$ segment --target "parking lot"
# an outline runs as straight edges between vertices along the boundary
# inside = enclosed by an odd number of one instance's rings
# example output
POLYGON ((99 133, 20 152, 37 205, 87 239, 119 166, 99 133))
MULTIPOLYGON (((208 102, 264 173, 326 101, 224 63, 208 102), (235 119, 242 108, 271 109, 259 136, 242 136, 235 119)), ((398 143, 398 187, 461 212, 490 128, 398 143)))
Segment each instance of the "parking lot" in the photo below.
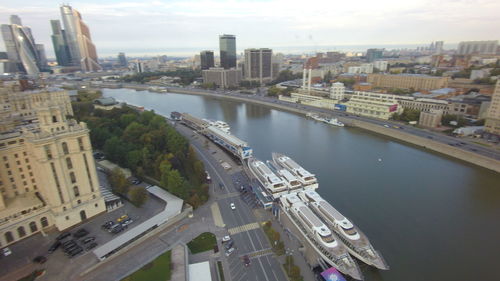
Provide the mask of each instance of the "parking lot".
MULTIPOLYGON (((97 262, 97 258, 93 254, 91 249, 88 251, 84 249, 89 245, 80 242, 80 240, 89 237, 95 237, 95 243, 100 245, 127 231, 163 210, 165 206, 164 202, 148 194, 148 201, 140 209, 123 199, 123 206, 108 213, 106 212, 91 218, 83 223, 65 231, 73 233, 77 230, 83 228, 89 232, 89 234, 77 239, 77 244, 83 248, 82 252, 72 258, 65 255, 61 247, 51 254, 48 251, 52 244, 56 241, 56 237, 62 233, 55 229, 47 233, 39 233, 14 244, 8 247, 13 251, 11 255, 4 257, 0 260, 0 280, 6 280, 6 274, 25 269, 30 272, 29 268, 47 268, 47 273, 39 280, 51 280, 50 275, 57 275, 60 271, 64 271, 78 268, 81 269, 97 262), (133 221, 124 232, 117 234, 113 234, 100 228, 106 221, 115 221, 123 215, 128 215, 133 221), (32 259, 38 256, 43 256, 47 257, 47 262, 42 265, 33 264, 32 259), (61 268, 64 263, 65 267, 61 268)), ((101 185, 107 185, 106 175, 102 172, 98 172, 99 180, 101 185)), ((70 236, 61 241, 64 242, 74 238, 70 236)), ((148 184, 142 183, 143 187, 148 184)))

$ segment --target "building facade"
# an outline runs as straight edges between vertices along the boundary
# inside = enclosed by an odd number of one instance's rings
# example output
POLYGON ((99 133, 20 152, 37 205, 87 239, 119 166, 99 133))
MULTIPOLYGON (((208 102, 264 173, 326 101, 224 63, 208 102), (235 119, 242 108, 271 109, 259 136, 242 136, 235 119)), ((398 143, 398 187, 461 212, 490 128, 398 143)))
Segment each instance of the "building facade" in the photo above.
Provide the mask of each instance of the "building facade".
POLYGON ((419 121, 419 125, 424 127, 435 128, 441 125, 441 120, 443 115, 443 111, 441 110, 432 110, 428 112, 422 111, 420 114, 419 121))
POLYGON ((373 49, 368 49, 366 54, 366 58, 368 62, 372 62, 381 59, 383 56, 383 49, 377 49, 371 48, 373 49))
POLYGON ((67 92, 59 89, 45 89, 27 92, 18 92, 14 88, 2 87, 0 91, 0 102, 2 106, 0 130, 0 189, 0 244, 4 246, 52 227, 62 231, 106 210, 105 203, 101 195, 89 137, 89 131, 83 122, 79 123, 66 117, 73 114, 67 92))
POLYGON ((382 61, 378 60, 380 61, 374 61, 373 63, 374 67, 383 72, 387 71, 388 65, 388 61, 382 61))
POLYGON ((491 134, 495 135, 500 136, 500 80, 498 80, 496 84, 495 90, 490 104, 489 107, 485 124, 485 131, 491 134))
POLYGON ((245 49, 244 75, 246 80, 250 80, 257 81, 262 84, 270 81, 273 79, 272 62, 272 50, 267 48, 262 48, 258 49, 245 49))
POLYGON ((438 77, 416 74, 399 74, 395 75, 389 74, 368 74, 367 82, 371 83, 374 87, 389 88, 413 89, 416 90, 428 90, 446 88, 448 84, 449 77, 438 77))
POLYGON ((207 50, 205 51, 200 52, 200 66, 202 70, 206 70, 211 68, 215 66, 214 59, 214 52, 212 51, 207 50))
POLYGON ((398 113, 402 112, 401 106, 399 107, 396 95, 385 94, 366 92, 355 91, 348 102, 344 103, 346 106, 346 111, 353 114, 382 119, 388 120, 394 113, 398 113))
POLYGON ((127 67, 128 65, 128 63, 125 53, 121 52, 118 55, 118 64, 123 67, 127 67))
POLYGON ((481 54, 488 54, 493 55, 497 53, 498 45, 498 41, 496 40, 492 40, 490 41, 466 41, 460 42, 457 49, 457 53, 458 55, 481 54))
POLYGON ((61 27, 61 24, 59 20, 51 20, 50 23, 51 23, 52 33, 51 37, 53 45, 55 56, 56 54, 56 59, 59 66, 70 66, 71 60, 65 32, 61 27))
POLYGON ((336 100, 343 100, 344 98, 345 91, 345 87, 343 83, 339 82, 335 82, 337 83, 332 83, 332 85, 330 89, 330 98, 336 100))
POLYGON ((222 88, 235 87, 239 86, 242 77, 241 70, 237 69, 212 68, 210 69, 202 71, 203 83, 215 83, 217 86, 222 88))
POLYGON ((97 52, 95 46, 91 40, 90 31, 87 25, 83 21, 80 13, 75 9, 68 5, 62 5, 60 8, 62 18, 64 26, 64 30, 69 51, 71 64, 75 66, 80 66, 82 71, 93 71, 102 70, 102 69, 98 62, 97 52))
POLYGON ((233 35, 224 34, 219 36, 220 59, 220 66, 225 69, 236 68, 236 37, 233 35))

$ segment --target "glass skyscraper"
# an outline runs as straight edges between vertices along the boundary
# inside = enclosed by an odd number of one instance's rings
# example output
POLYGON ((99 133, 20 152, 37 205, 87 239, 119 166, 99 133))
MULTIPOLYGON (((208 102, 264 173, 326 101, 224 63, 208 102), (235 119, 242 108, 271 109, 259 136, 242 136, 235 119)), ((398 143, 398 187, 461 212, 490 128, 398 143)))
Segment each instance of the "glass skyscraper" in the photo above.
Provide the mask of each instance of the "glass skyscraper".
POLYGON ((51 20, 52 33, 53 33, 51 37, 58 65, 63 66, 69 66, 71 62, 70 54, 68 45, 64 30, 62 30, 60 20, 51 20))
POLYGON ((201 69, 204 70, 214 67, 214 52, 212 51, 207 51, 209 50, 200 52, 200 59, 201 69))
POLYGON ((39 56, 39 49, 42 48, 36 45, 30 28, 22 25, 21 20, 17 15, 12 15, 10 18, 11 24, 5 24, 1 25, 1 30, 5 45, 9 61, 16 65, 17 67, 16 71, 24 72, 31 76, 39 75, 40 67, 44 65, 39 56))
POLYGON ((226 68, 224 69, 235 68, 236 66, 236 39, 234 35, 229 35, 225 34, 219 36, 220 57, 220 61, 221 67, 226 68))

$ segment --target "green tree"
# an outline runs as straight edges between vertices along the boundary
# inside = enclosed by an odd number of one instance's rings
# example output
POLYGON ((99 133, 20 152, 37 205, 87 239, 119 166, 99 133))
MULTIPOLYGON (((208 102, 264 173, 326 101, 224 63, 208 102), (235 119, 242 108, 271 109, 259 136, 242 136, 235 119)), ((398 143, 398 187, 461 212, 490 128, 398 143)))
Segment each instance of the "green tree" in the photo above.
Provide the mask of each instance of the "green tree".
POLYGON ((130 189, 128 193, 128 197, 129 199, 135 206, 140 207, 147 201, 148 197, 148 193, 146 189, 142 187, 137 187, 130 189))
POLYGON ((111 172, 108 177, 109 182, 112 187, 113 192, 119 194, 127 194, 130 184, 123 173, 120 168, 116 168, 111 171, 111 172))
POLYGON ((331 84, 331 82, 333 78, 333 76, 330 70, 325 74, 325 75, 323 79, 324 82, 328 84, 331 84))

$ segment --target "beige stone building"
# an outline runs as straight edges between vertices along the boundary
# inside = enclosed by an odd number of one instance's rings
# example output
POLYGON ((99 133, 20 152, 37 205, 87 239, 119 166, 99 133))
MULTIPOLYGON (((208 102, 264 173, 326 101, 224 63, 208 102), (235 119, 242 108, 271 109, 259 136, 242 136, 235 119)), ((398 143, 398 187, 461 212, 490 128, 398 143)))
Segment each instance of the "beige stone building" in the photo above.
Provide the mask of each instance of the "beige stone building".
POLYGON ((67 92, 60 89, 45 89, 21 92, 11 86, 5 87, 0 85, 0 225, 0 246, 5 246, 36 233, 54 227, 59 230, 64 230, 106 210, 105 203, 101 195, 89 137, 89 131, 85 123, 79 123, 67 117, 73 114, 70 101, 67 92))
POLYGON ((500 80, 497 81, 497 82, 488 111, 486 120, 485 125, 485 131, 492 134, 499 135, 500 137, 500 80))
POLYGON ((232 69, 217 68, 215 67, 207 70, 202 70, 203 83, 215 83, 217 86, 222 88, 235 87, 239 86, 242 76, 241 70, 232 68, 232 69))
POLYGON ((373 87, 390 88, 395 88, 408 89, 412 88, 415 90, 429 90, 442 88, 446 88, 448 84, 449 77, 438 77, 416 74, 399 74, 395 75, 387 74, 369 74, 367 80, 368 83, 371 83, 373 87))
POLYGON ((394 95, 377 93, 367 92, 355 91, 348 102, 344 103, 346 106, 346 111, 353 114, 365 116, 373 118, 385 119, 386 120, 390 118, 394 113, 401 113, 403 108, 399 105, 397 100, 398 96, 394 95))
POLYGON ((419 123, 420 126, 426 127, 433 128, 437 127, 441 125, 441 120, 443 115, 443 111, 441 110, 436 110, 434 109, 427 112, 423 110, 420 114, 419 123))

